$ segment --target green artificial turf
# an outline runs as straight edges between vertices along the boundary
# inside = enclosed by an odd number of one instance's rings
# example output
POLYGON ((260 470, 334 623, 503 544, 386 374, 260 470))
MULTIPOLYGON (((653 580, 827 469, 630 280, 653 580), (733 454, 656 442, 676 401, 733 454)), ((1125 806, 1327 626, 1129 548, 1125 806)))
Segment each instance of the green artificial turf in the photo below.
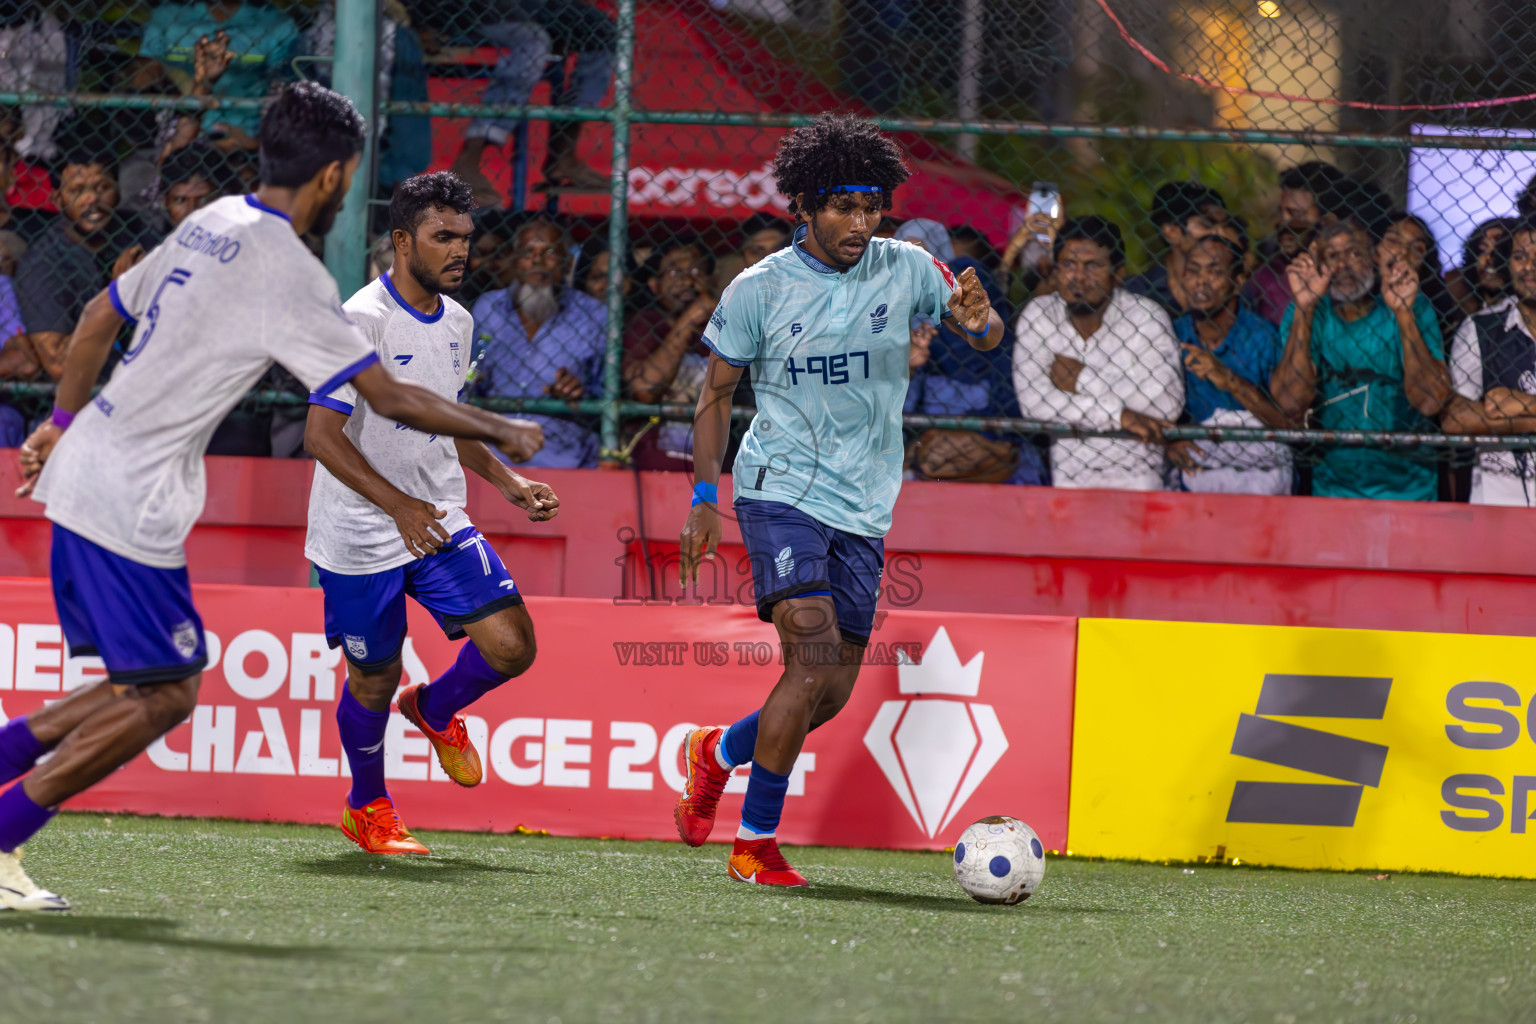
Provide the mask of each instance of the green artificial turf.
POLYGON ((31 843, 25 863, 40 883, 70 895, 78 909, 65 915, 0 913, 0 1021, 53 1022, 438 1022, 773 1021, 1347 1021, 1536 1020, 1536 882, 1402 875, 1375 882, 1368 875, 1052 861, 1038 896, 1015 909, 977 906, 956 889, 946 855, 803 848, 787 852, 815 884, 809 891, 769 891, 727 881, 723 847, 422 832, 436 855, 429 859, 367 857, 330 829, 67 814, 31 843))

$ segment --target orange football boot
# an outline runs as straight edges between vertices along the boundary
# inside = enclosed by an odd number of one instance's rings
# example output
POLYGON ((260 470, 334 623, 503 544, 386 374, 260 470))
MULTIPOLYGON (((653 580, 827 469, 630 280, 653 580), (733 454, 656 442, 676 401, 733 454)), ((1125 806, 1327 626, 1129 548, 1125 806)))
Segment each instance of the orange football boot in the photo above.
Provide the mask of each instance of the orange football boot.
POLYGON ((689 846, 696 847, 707 841, 713 825, 718 802, 731 773, 720 765, 715 756, 716 748, 724 733, 723 727, 704 727, 691 731, 686 742, 686 777, 683 792, 674 808, 674 817, 680 838, 689 846))
POLYGON ((420 714, 418 705, 420 692, 426 684, 416 684, 399 693, 397 704, 400 713, 429 740, 443 769, 454 782, 465 787, 475 787, 483 780, 483 768, 479 754, 469 740, 463 715, 455 715, 443 732, 438 732, 425 723, 420 714))
POLYGON ((756 840, 745 840, 737 836, 728 865, 728 876, 734 880, 759 885, 790 887, 809 887, 809 881, 790 865, 781 854, 775 836, 756 840))
POLYGON ((341 826, 343 833, 359 845, 365 852, 389 855, 427 855, 431 852, 406 830, 394 809, 390 797, 380 797, 359 810, 344 804, 341 826))

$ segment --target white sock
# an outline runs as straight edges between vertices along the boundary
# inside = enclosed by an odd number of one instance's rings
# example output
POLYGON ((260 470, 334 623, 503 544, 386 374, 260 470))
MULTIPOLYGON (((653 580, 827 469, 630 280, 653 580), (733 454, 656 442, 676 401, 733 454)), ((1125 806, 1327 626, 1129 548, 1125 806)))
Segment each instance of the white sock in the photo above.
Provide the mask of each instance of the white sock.
POLYGON ((775 838, 777 832, 762 833, 762 834, 754 832, 743 824, 738 827, 737 839, 744 841, 751 842, 775 838))
POLYGON ((719 766, 728 772, 734 771, 736 766, 728 761, 725 754, 725 736, 729 726, 722 733, 718 741, 714 752, 714 756, 719 766))

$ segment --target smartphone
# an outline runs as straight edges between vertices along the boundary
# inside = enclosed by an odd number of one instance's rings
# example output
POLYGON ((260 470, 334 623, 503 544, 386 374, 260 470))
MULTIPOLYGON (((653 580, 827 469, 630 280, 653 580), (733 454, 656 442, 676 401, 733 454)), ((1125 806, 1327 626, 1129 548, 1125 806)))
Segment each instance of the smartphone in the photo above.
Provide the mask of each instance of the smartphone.
MULTIPOLYGON (((1027 201, 1030 214, 1043 213, 1054 221, 1061 215, 1061 197, 1059 188, 1056 184, 1047 182, 1035 182, 1027 201)), ((1040 241, 1049 242, 1049 235, 1037 235, 1040 241)))

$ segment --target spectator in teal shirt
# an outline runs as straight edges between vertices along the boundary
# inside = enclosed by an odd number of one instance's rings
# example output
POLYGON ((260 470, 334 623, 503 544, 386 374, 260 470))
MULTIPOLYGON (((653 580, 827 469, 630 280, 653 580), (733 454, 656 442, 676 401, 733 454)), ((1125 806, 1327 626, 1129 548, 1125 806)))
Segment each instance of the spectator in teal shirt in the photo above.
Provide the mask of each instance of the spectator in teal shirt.
MULTIPOLYGON (((1453 393, 1434 307, 1420 292, 1418 276, 1406 253, 1390 239, 1375 250, 1366 229, 1351 218, 1324 226, 1310 251, 1295 258, 1286 270, 1294 299, 1279 325, 1286 349, 1271 377, 1271 391, 1279 408, 1298 421, 1311 411, 1313 424, 1325 430, 1431 432, 1437 429, 1432 421, 1453 393)), ((1328 448, 1314 470, 1313 491, 1315 495, 1406 500, 1434 500, 1438 491, 1435 461, 1398 450, 1341 446, 1328 448)))
MULTIPOLYGON (((289 76, 288 64, 300 37, 298 26, 286 13, 264 4, 217 0, 211 3, 168 3, 156 5, 144 30, 139 57, 154 60, 185 95, 193 92, 196 50, 199 39, 219 40, 221 36, 230 58, 227 66, 211 83, 212 96, 255 99, 268 95, 273 82, 289 76)), ((235 143, 244 146, 245 139, 253 140, 248 148, 253 148, 259 120, 259 110, 213 110, 204 115, 202 126, 206 132, 221 124, 235 143)))

